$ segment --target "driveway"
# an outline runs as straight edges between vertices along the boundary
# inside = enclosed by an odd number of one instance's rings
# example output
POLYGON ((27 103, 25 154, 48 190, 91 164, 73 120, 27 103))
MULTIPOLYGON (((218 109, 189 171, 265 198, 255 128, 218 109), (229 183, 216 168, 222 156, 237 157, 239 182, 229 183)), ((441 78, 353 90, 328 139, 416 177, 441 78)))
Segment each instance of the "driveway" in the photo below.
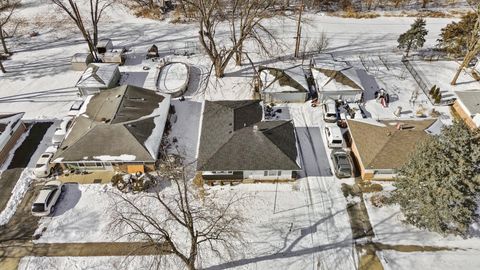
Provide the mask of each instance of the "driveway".
MULTIPOLYGON (((29 134, 25 139, 21 146, 15 152, 13 158, 8 167, 2 174, 0 180, 0 208, 3 211, 7 204, 13 190, 22 172, 29 163, 32 157, 41 143, 47 131, 53 122, 40 122, 31 125, 29 134)), ((31 185, 18 206, 15 213, 6 225, 0 226, 0 243, 12 240, 30 240, 38 225, 38 219, 30 215, 30 207, 34 199, 34 194, 39 187, 35 185, 31 185)))
POLYGON ((40 144, 46 132, 53 123, 51 122, 41 122, 37 123, 31 124, 29 133, 20 147, 17 148, 11 161, 8 167, 0 176, 0 212, 4 210, 10 197, 11 193, 17 182, 22 172, 27 165, 40 144))

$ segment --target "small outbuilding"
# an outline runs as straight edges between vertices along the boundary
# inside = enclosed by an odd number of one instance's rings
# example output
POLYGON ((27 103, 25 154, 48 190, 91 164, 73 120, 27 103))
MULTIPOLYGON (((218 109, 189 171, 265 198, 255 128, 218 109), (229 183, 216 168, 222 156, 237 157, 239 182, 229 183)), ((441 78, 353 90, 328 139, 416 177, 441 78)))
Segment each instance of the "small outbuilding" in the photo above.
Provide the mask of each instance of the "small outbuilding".
POLYGON ((75 86, 78 87, 81 96, 89 95, 93 94, 98 93, 102 90, 108 89, 116 86, 120 78, 120 72, 117 64, 99 63, 90 63, 87 67, 75 86))
POLYGON ((324 101, 329 99, 338 100, 343 100, 347 102, 360 102, 362 99, 364 91, 365 91, 364 82, 371 80, 371 76, 368 75, 365 70, 355 68, 346 62, 334 60, 332 56, 324 54, 314 58, 311 61, 311 70, 318 93, 319 100, 324 101))
POLYGON ((73 55, 71 59, 71 69, 77 71, 82 71, 86 69, 89 64, 93 62, 93 57, 91 53, 77 53, 73 55))
POLYGON ((96 47, 97 51, 99 54, 103 54, 105 53, 113 50, 113 43, 111 39, 103 39, 98 41, 96 47))
POLYGON ((267 103, 305 102, 310 96, 309 86, 303 69, 301 65, 286 68, 266 67, 260 67, 259 72, 261 87, 260 92, 262 100, 267 103))

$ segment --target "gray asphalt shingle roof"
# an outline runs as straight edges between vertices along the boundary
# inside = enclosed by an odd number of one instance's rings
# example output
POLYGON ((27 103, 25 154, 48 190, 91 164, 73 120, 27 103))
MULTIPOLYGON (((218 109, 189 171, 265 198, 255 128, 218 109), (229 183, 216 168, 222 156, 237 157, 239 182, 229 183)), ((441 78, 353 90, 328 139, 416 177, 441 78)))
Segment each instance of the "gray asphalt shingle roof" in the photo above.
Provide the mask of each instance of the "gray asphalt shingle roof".
MULTIPOLYGON (((153 156, 145 143, 150 136, 157 136, 161 138, 162 134, 153 134, 155 129, 155 118, 159 117, 166 120, 164 113, 168 113, 169 99, 150 90, 128 85, 125 85, 103 91, 91 98, 87 105, 86 112, 76 118, 70 130, 53 158, 56 162, 91 160, 99 160, 98 156, 105 156, 118 157, 124 155, 136 156, 133 161, 153 161, 157 159, 156 152, 153 156), (159 114, 155 111, 161 107, 165 107, 159 114)), ((163 132, 163 128, 159 129, 163 132)))
POLYGON ((289 121, 262 121, 263 110, 258 101, 248 100, 246 101, 205 101, 199 151, 197 163, 197 169, 201 171, 230 170, 299 170, 300 168, 296 162, 297 156, 296 141, 293 124, 289 121))

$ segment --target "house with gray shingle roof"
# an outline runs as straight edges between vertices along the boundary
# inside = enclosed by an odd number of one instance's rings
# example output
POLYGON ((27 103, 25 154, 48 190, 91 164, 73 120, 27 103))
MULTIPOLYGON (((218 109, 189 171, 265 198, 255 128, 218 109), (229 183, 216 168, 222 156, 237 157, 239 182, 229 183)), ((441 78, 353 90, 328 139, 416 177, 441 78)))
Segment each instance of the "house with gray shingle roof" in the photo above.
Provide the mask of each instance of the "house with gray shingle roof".
POLYGON ((454 104, 453 103, 453 108, 463 121, 472 129, 480 128, 480 90, 470 90, 466 91, 456 91, 457 98, 454 104))
POLYGON ((204 101, 203 116, 199 148, 197 160, 197 171, 201 172, 204 180, 208 181, 223 180, 227 181, 247 179, 253 180, 289 180, 295 178, 296 172, 300 170, 297 159, 296 137, 294 127, 291 121, 263 121, 263 110, 259 101, 251 100, 244 100, 240 101, 204 101))
POLYGON ((432 134, 438 133, 442 128, 438 126, 439 120, 433 119, 411 120, 382 120, 378 121, 371 119, 347 120, 347 123, 352 143, 352 150, 360 169, 362 180, 393 180, 397 175, 397 170, 401 168, 408 160, 410 154, 415 151, 418 144, 432 134))
POLYGON ((86 100, 79 115, 74 121, 64 140, 53 157, 53 162, 69 169, 131 171, 130 167, 135 168, 142 168, 146 170, 153 170, 158 157, 158 153, 170 107, 170 95, 158 95, 155 91, 129 85, 125 85, 103 91, 86 100))

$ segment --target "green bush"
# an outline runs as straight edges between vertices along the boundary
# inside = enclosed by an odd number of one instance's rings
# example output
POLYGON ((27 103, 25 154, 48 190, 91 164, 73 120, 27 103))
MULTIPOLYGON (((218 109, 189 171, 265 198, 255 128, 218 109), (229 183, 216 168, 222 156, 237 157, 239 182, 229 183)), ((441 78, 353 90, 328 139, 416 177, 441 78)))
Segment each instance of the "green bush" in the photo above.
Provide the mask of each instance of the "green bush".
POLYGON ((442 94, 441 93, 437 93, 439 94, 435 96, 435 103, 438 104, 441 102, 442 94))

